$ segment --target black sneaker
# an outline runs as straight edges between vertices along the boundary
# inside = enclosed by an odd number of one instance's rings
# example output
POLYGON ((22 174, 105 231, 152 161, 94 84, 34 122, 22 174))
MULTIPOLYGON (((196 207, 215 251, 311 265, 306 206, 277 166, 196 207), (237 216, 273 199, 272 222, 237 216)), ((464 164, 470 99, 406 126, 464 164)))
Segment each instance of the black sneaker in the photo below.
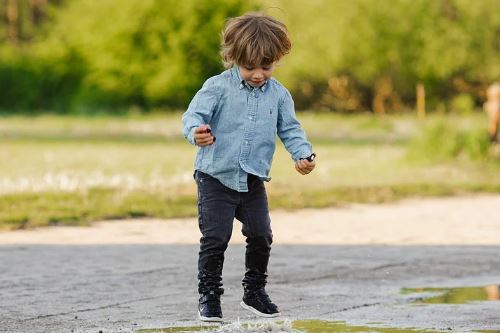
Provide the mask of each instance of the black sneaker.
POLYGON ((243 300, 240 304, 243 308, 250 311, 259 316, 267 318, 278 317, 280 313, 277 307, 270 299, 264 288, 258 288, 260 289, 249 291, 245 291, 243 298, 243 300))
POLYGON ((212 292, 201 296, 199 300, 199 304, 198 308, 199 318, 201 321, 212 322, 222 322, 222 312, 220 302, 220 295, 212 292))

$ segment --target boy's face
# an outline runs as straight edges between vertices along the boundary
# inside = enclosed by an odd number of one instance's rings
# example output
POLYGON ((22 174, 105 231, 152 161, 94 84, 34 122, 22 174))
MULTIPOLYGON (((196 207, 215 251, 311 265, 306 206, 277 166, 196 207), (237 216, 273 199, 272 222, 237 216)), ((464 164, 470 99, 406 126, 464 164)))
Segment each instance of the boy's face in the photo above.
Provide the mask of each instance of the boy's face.
POLYGON ((268 65, 264 65, 257 67, 239 66, 240 72, 241 77, 249 84, 254 87, 259 87, 263 85, 269 78, 271 78, 273 73, 275 69, 275 63, 273 63, 268 65))

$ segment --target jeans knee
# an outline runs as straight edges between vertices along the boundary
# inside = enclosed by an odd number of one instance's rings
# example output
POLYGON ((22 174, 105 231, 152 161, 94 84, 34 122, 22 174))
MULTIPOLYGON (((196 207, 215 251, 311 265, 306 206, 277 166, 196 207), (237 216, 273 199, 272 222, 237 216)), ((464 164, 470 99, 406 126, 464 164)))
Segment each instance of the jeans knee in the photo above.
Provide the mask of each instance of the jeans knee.
POLYGON ((257 247, 261 248, 270 249, 273 241, 273 237, 271 233, 268 234, 254 237, 247 237, 247 243, 253 247, 257 247))
POLYGON ((230 238, 231 237, 224 236, 218 235, 220 236, 203 236, 200 241, 200 246, 202 251, 212 252, 215 253, 221 252, 223 253, 227 248, 230 238))

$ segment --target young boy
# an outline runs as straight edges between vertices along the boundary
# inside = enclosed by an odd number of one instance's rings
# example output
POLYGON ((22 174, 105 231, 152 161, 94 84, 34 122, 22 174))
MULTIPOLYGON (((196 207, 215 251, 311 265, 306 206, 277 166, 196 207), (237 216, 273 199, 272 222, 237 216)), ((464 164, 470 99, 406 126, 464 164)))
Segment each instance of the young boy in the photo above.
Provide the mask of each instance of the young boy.
POLYGON ((224 64, 228 70, 207 80, 195 96, 183 116, 183 133, 189 142, 200 147, 196 156, 194 177, 198 187, 198 220, 201 233, 199 258, 198 263, 199 318, 204 321, 223 321, 219 296, 223 294, 222 281, 222 271, 225 251, 231 236, 234 217, 242 222, 242 231, 247 243, 245 260, 246 272, 242 282, 244 289, 242 307, 262 317, 275 317, 280 314, 278 308, 270 299, 265 290, 272 235, 267 197, 263 181, 270 181, 269 173, 275 148, 275 139, 277 133, 294 160, 296 171, 305 176, 316 167, 312 148, 295 116, 293 100, 288 90, 272 77, 276 64, 291 48, 286 26, 275 18, 257 13, 250 13, 228 20, 222 35, 222 47, 221 54, 224 64))

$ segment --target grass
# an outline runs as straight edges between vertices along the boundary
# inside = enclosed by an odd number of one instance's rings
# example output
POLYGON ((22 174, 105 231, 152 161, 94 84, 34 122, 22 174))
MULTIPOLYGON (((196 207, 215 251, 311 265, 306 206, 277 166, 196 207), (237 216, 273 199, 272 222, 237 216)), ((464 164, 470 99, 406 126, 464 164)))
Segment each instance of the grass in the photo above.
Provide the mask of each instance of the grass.
MULTIPOLYGON (((417 160, 433 162, 461 158, 465 158, 471 160, 485 160, 490 159, 489 150, 490 145, 488 134, 483 123, 479 123, 472 121, 466 121, 462 118, 445 117, 436 117, 425 124, 419 134, 412 139, 409 146, 409 157, 417 160)), ((470 120, 470 117, 465 118, 470 120)))
MULTIPOLYGON (((0 229, 11 229, 50 225, 84 225, 93 220, 150 216, 167 218, 196 215, 196 187, 191 175, 196 148, 189 145, 181 136, 180 113, 164 115, 136 115, 128 117, 98 117, 88 118, 63 116, 17 117, 0 117, 0 229)), ((350 202, 385 202, 413 196, 436 196, 475 192, 500 192, 500 163, 494 159, 457 155, 441 157, 425 144, 443 145, 439 136, 432 134, 432 140, 420 138, 428 124, 441 121, 439 116, 432 118, 424 124, 410 116, 378 117, 363 115, 353 117, 319 113, 305 113, 299 115, 318 156, 318 166, 312 174, 303 177, 297 173, 289 156, 279 142, 271 174, 273 180, 267 184, 271 207, 289 209, 338 205, 350 202), (425 153, 430 152, 440 157, 435 159, 425 153), (420 154, 428 158, 414 158, 420 154)), ((485 121, 482 115, 471 115, 466 119, 451 119, 449 123, 465 129, 464 123, 478 131, 485 121)))

